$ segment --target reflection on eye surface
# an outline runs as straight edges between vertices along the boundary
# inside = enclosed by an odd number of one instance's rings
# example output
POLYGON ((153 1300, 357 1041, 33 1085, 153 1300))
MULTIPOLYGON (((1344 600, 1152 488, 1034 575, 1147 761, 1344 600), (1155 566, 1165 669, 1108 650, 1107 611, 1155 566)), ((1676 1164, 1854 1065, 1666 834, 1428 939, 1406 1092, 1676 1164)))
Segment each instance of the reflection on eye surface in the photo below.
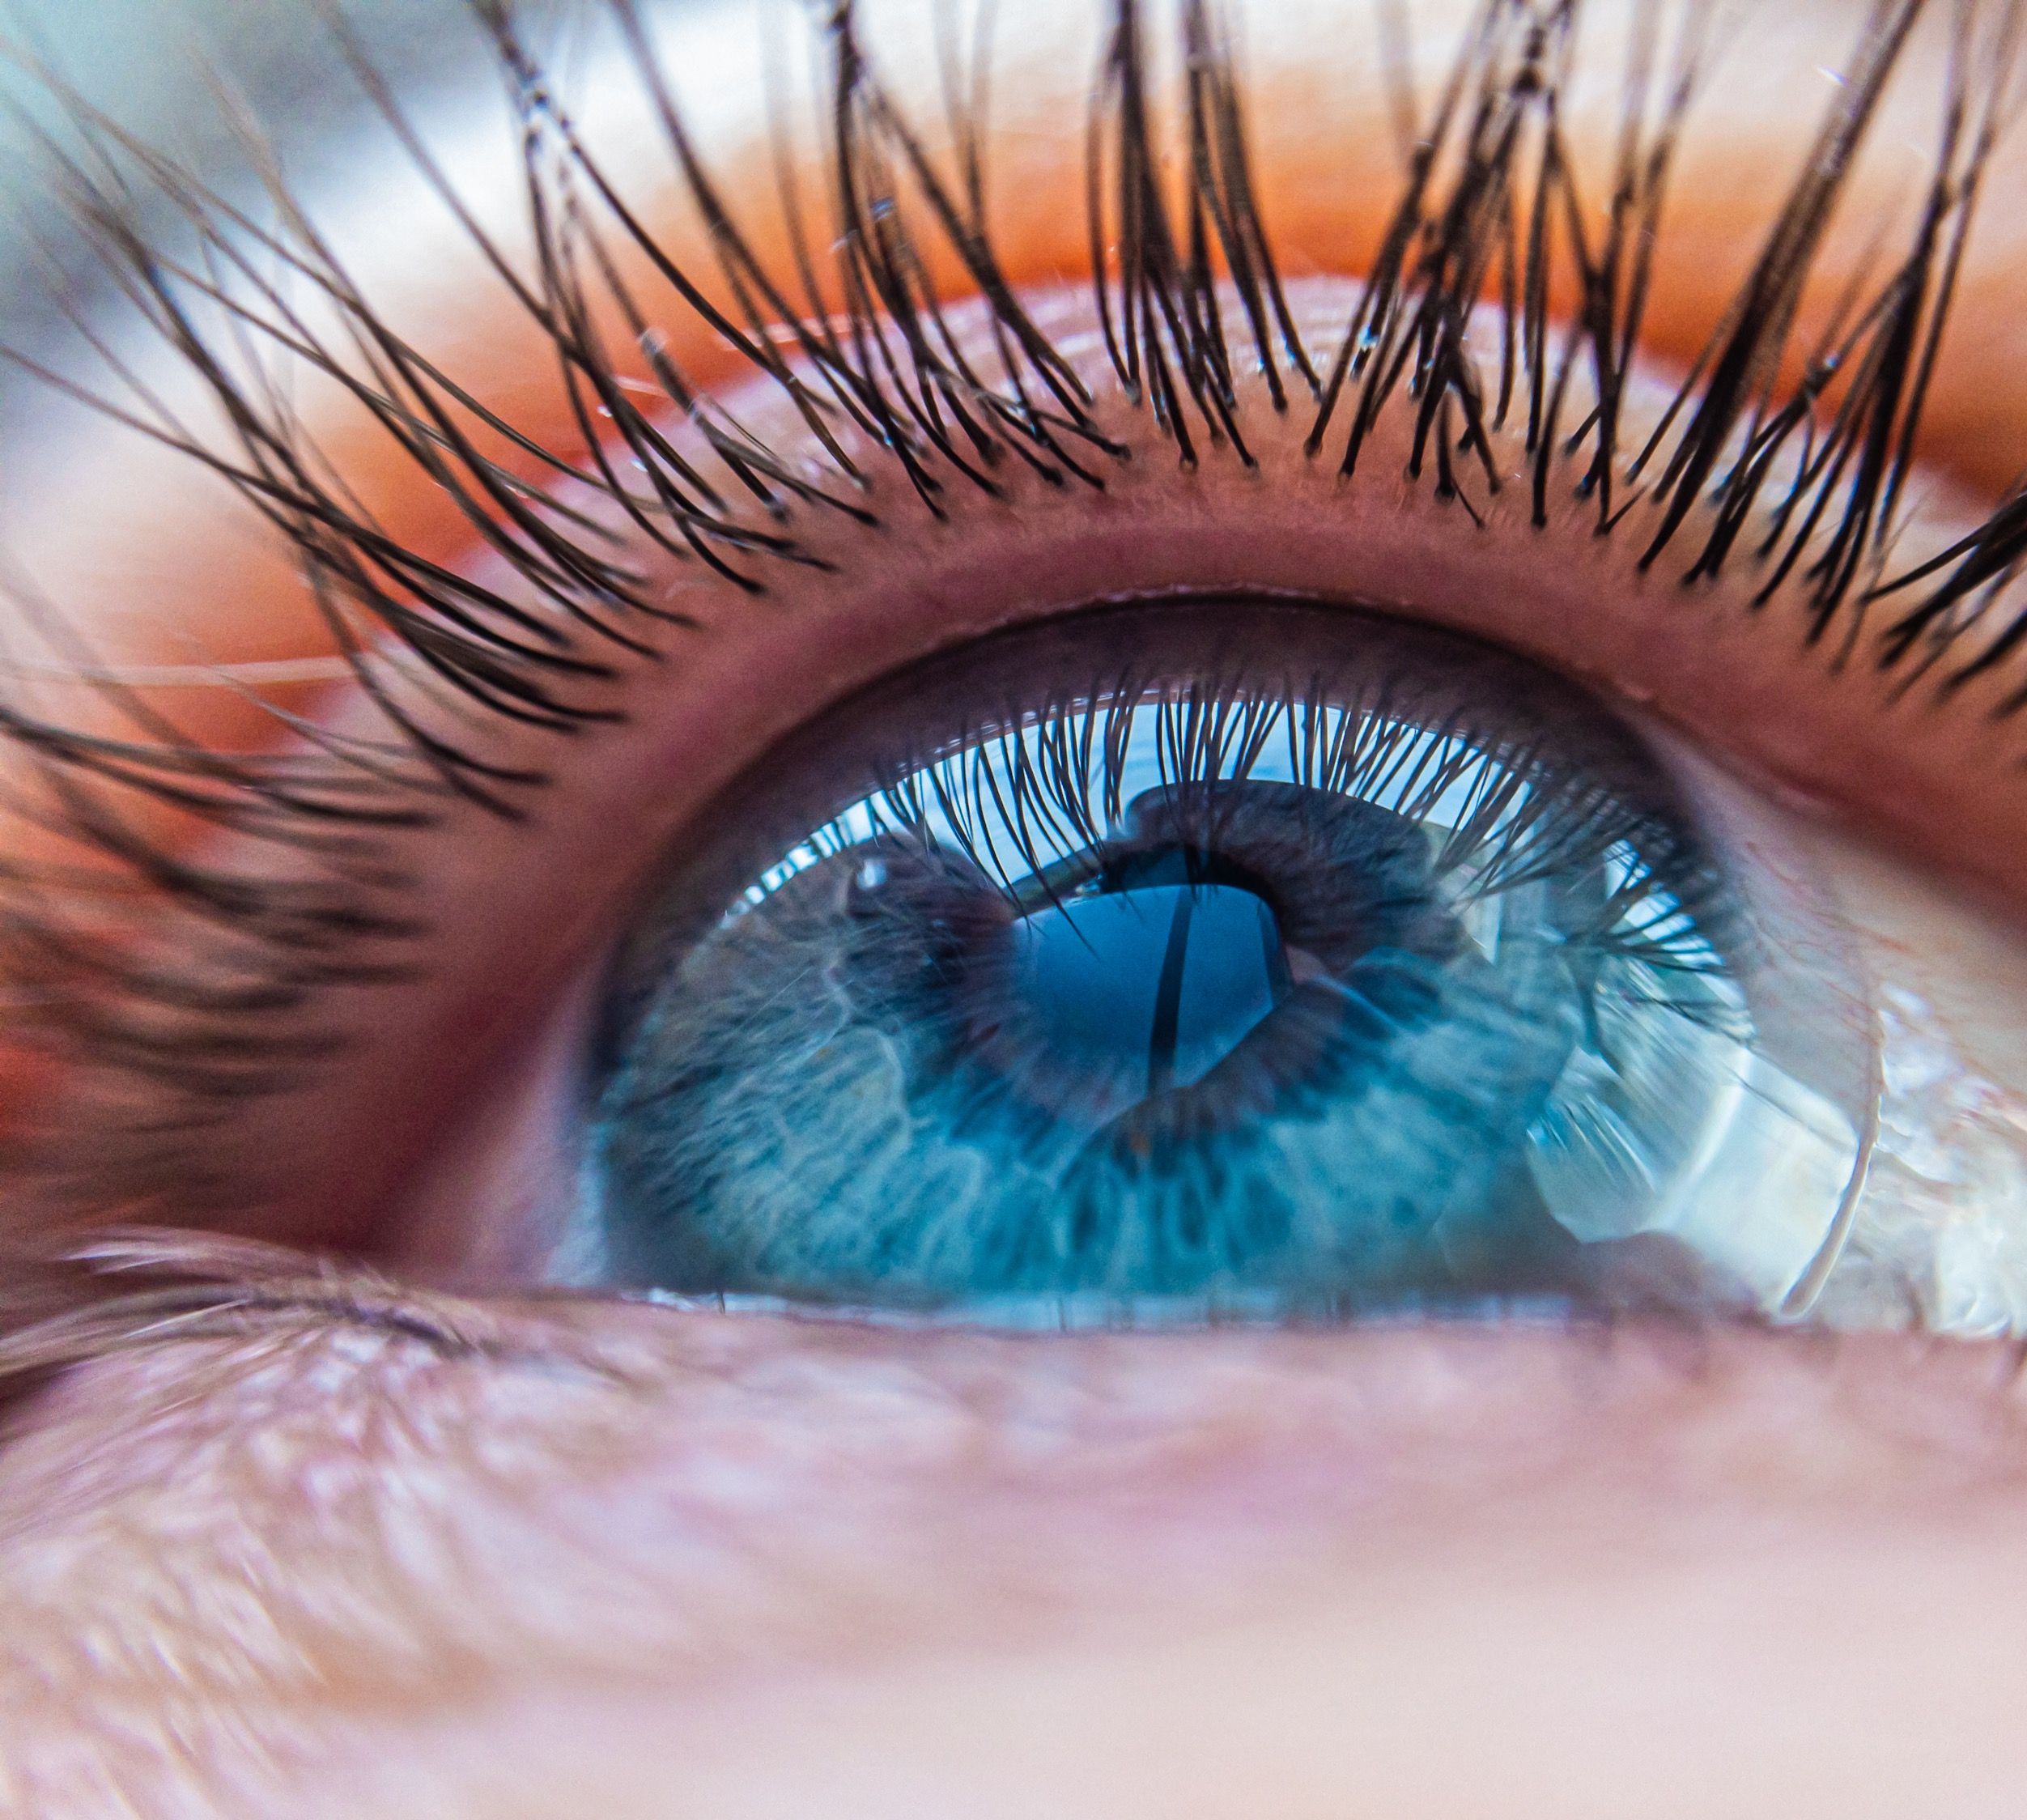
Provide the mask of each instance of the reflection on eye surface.
POLYGON ((1702 6, 1413 7, 852 6, 776 19, 609 4, 554 39, 542 15, 476 8, 472 86, 504 85, 507 134, 439 139, 357 67, 384 154, 355 208, 174 165, 77 105, 53 148, 79 239, 141 326, 20 369, 110 411, 82 490, 39 487, 23 518, 4 765, 10 1038, 50 1069, 13 1099, 8 1231, 33 1251, 0 1367, 41 1376, 0 1451, 1 1763, 29 1811, 285 1812, 313 1765, 385 1812, 1360 1812, 1392 1748, 1385 1811, 1669 1812, 1693 1782, 1617 1745, 1773 1715, 1735 1764, 1744 1812, 1902 1812, 1947 1768, 1982 1812, 2016 1785, 2014 1660, 2021 1449, 2005 1338, 2027 1330, 2027 1069, 2016 493, 1970 494, 2016 466, 2010 267, 1967 236, 2014 187, 2020 15, 2008 3, 1729 15, 1702 6), (140 631, 86 561, 94 537, 159 564, 140 631), (1452 1686, 1457 1665, 1543 1661, 1521 1741, 1497 1680, 1452 1686), (1343 1738, 1409 1662, 1425 1679, 1349 1767, 1343 1738), (252 523, 287 572, 227 566, 225 525, 252 523), (1804 1719, 1819 1682, 1836 1711, 1894 1715, 1856 1738, 1804 1719), (823 1716, 841 1679, 867 1707, 856 1757, 823 1716), (1205 1699, 1202 1666, 1243 1661, 1259 1697, 1205 1699), (1180 1716, 1151 1745, 1134 1703, 1160 1686, 1180 1716), (110 495, 108 448, 155 444, 110 495))
POLYGON ((1808 982, 1800 957, 1757 952, 1736 890, 1631 737, 1553 679, 1455 641, 1348 614, 1228 600, 1104 615, 972 649, 814 728, 709 818, 742 861, 686 848, 663 912, 616 980, 616 1053, 597 1088, 593 1274, 663 1289, 967 1303, 1038 1319, 1468 1308, 1511 1299, 1778 1309, 1830 1240, 1860 1153, 1855 1124, 1805 1080, 1841 1032, 1841 982, 1808 982), (1760 1027, 1749 982, 1769 968, 1816 1029, 1814 1044, 1760 1027), (699 929, 699 874, 744 887, 699 929))

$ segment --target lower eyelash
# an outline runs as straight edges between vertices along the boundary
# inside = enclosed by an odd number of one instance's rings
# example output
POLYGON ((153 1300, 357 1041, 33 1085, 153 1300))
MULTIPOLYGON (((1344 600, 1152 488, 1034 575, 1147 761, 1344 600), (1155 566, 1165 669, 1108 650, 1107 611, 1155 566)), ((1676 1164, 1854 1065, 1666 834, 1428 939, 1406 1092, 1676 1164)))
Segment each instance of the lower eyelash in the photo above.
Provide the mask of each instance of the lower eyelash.
MULTIPOLYGON (((1101 429, 1091 394, 1008 279, 987 213, 983 103, 954 108, 954 158, 942 161, 882 83, 848 3, 830 14, 822 124, 830 218, 816 228, 784 174, 788 256, 770 262, 705 164, 666 86, 634 0, 608 4, 661 124, 674 176, 710 226, 715 270, 687 271, 657 244, 580 136, 505 0, 478 9, 523 125, 536 260, 525 276, 465 209, 342 21, 337 42, 374 104, 548 341, 581 447, 554 449, 487 408, 378 316, 251 139, 275 221, 265 225, 45 74, 83 149, 42 141, 48 166, 121 296, 198 376, 232 426, 223 452, 185 430, 87 322, 76 325, 112 374, 99 392, 15 350, 11 363, 221 474, 296 555, 310 599, 390 736, 368 746, 276 717, 297 752, 252 757, 205 751, 118 680, 94 685, 128 735, 87 735, 13 703, 0 717, 36 798, 28 812, 70 844, 66 870, 19 868, 9 886, 7 972, 23 996, 22 1032, 110 1083, 172 1082, 189 1122, 295 1080, 331 1046, 313 1011, 325 986, 415 966, 427 933, 402 912, 402 840, 458 798, 515 817, 542 775, 487 761, 461 728, 499 717, 562 734, 617 717, 616 683, 658 619, 616 539, 565 496, 579 488, 618 508, 631 537, 703 562, 736 590, 761 593, 779 564, 813 561, 794 529, 799 513, 874 517, 860 488, 874 470, 899 476, 929 515, 1011 460, 1061 487, 1099 487, 1126 449, 1101 429), (296 365, 338 384, 513 579, 495 589, 389 536, 334 476, 274 376, 296 365), (831 470, 814 475, 753 437, 678 367, 656 323, 702 321, 792 403, 831 470), (251 832, 318 855, 322 878, 288 886, 193 862, 163 819, 251 832), (998 370, 983 372, 960 351, 936 272, 955 272, 989 313, 998 370), (620 250, 644 257, 660 288, 648 300, 619 271, 620 250), (178 224, 168 240, 136 225, 140 191, 178 224), (322 333, 291 301, 295 286, 340 320, 322 333), (639 351, 623 357, 601 324, 618 322, 639 351)), ((2019 52, 2019 11, 1960 14, 1948 104, 1923 203, 1904 248, 1786 383, 1800 296, 1921 3, 1897 0, 1876 14, 1761 253, 1671 406, 1639 448, 1623 443, 1622 400, 1642 338, 1672 161, 1710 50, 1715 10, 1694 1, 1637 29, 1605 228, 1598 237, 1557 113, 1576 24, 1568 0, 1494 0, 1462 48, 1426 120, 1380 244, 1341 261, 1370 274, 1334 347, 1307 347, 1283 293, 1251 164, 1231 36, 1211 0, 1183 0, 1175 31, 1191 74, 1175 126, 1154 103, 1157 45, 1135 0, 1114 0, 1090 105, 1084 191, 1099 327, 1118 386, 1182 464, 1251 460, 1236 376, 1256 368, 1277 410, 1308 412, 1307 452, 1352 477, 1383 415, 1409 414, 1412 476, 1471 517, 1501 480, 1491 438, 1519 432, 1536 524, 1562 487, 1595 501, 1599 533, 1642 538, 1642 562, 1706 578, 1741 561, 1802 607, 1806 636, 1858 653, 1874 601, 1895 603, 1868 656, 1948 691, 2012 659, 2027 623, 1990 624, 2021 538, 2018 495, 1961 545, 1895 575, 1887 569, 1931 370, 2019 52), (1488 293, 1506 303, 1496 358, 1481 359, 1468 333, 1488 293)))
POLYGON ((360 1268, 340 1270, 296 1251, 249 1241, 135 1228, 108 1232, 59 1258, 10 1257, 8 1295, 0 1313, 0 1410, 66 1368, 133 1348, 212 1338, 284 1340, 306 1324, 317 1329, 343 1324, 419 1342, 444 1357, 512 1355, 500 1316, 477 1305, 393 1285, 360 1268))

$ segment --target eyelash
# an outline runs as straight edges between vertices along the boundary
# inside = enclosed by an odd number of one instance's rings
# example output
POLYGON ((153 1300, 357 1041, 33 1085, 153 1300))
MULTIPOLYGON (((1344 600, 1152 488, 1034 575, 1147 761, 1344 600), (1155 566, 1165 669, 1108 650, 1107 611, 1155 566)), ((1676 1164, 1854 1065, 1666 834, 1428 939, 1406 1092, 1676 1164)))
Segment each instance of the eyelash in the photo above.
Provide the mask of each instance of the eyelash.
MULTIPOLYGON (((37 814, 94 864, 81 912, 77 871, 15 866, 6 880, 7 968, 26 1006, 22 1031, 72 1070, 85 1122, 108 1128, 107 1098, 171 1082, 191 1131, 236 1100, 291 1084, 330 1048, 311 1010, 333 983, 396 978, 419 964, 428 932, 403 912, 404 852, 457 798, 516 819, 545 775, 490 763, 457 738, 457 717, 504 717, 563 736, 618 718, 622 669, 654 653, 638 631, 671 616, 635 589, 611 535, 548 491, 581 486, 622 512, 632 534, 702 563, 740 593, 763 593, 774 565, 814 561, 793 534, 798 512, 877 520, 860 491, 875 462, 938 517, 953 487, 998 491, 994 470, 1010 457, 1056 487, 1100 488, 1127 449, 1105 434, 1073 368, 1022 308, 986 219, 984 105, 952 48, 946 70, 955 175, 941 169, 865 58, 848 4, 831 18, 825 170, 833 216, 815 237, 783 154, 778 196, 791 253, 770 267, 712 181, 666 91, 633 0, 608 0, 664 130, 674 173, 711 227, 716 271, 686 272, 637 220, 576 133, 502 0, 476 3, 523 125, 536 271, 525 277, 462 208, 366 55, 336 20, 337 44, 382 117, 550 342, 582 451, 560 454, 487 409, 375 315, 249 134, 278 226, 265 228, 44 72, 83 146, 41 145, 89 243, 125 300, 199 376, 232 427, 237 456, 199 445, 87 321, 74 325, 113 376, 102 393, 14 349, 0 358, 219 473, 292 549, 336 647, 393 729, 391 742, 345 741, 272 710, 308 752, 249 757, 206 750, 117 680, 96 685, 134 736, 108 740, 0 700, 0 725, 48 797, 37 814), (389 538, 325 464, 264 363, 278 357, 336 381, 539 602, 534 611, 389 538), (706 325, 792 402, 831 469, 814 479, 750 436, 676 367, 652 322, 671 313, 706 325), (314 853, 325 876, 287 885, 202 865, 149 827, 161 813, 314 853), (954 265, 989 313, 1001 371, 991 378, 967 364, 930 273, 954 265), (151 189, 195 242, 178 257, 136 225, 136 189, 151 189), (318 335, 288 300, 296 282, 338 310, 344 335, 318 335), (658 309, 640 299, 618 270, 623 244, 659 274, 658 309), (601 309, 627 325, 641 360, 630 370, 597 329, 601 309), (708 470, 661 427, 674 417, 709 448, 708 470), (456 699, 448 715, 414 708, 417 678, 456 699)), ((1749 560, 1765 576, 1753 601, 1799 596, 1806 640, 1855 657, 1873 602, 1898 597, 1869 657, 1947 695, 2015 655, 2027 618, 1987 624, 2027 538, 2027 491, 2010 495, 1972 538, 1899 574, 1887 567, 1931 372, 2019 48, 2013 9, 1982 36, 1963 10, 1942 140, 1906 249, 1783 383, 1800 298, 1920 0, 1879 11, 1763 249, 1650 440, 1621 447, 1620 407, 1640 344, 1673 152, 1707 52, 1711 8, 1688 3, 1664 56, 1655 12, 1636 32, 1606 227, 1595 247, 1557 111, 1574 25, 1570 0, 1490 0, 1439 91, 1374 257, 1337 262, 1370 276, 1335 347, 1312 358, 1283 296, 1248 154, 1241 81, 1211 0, 1183 0, 1177 45, 1188 68, 1174 198, 1150 94, 1155 57, 1136 0, 1111 0, 1084 167, 1094 299, 1119 386, 1180 463, 1251 461, 1234 373, 1256 361, 1277 410, 1311 410, 1306 451, 1350 478, 1383 412, 1413 413, 1411 475, 1477 522, 1476 496, 1500 486, 1489 437, 1519 419, 1536 525, 1559 484, 1595 502, 1599 535, 1627 535, 1636 505, 1655 514, 1640 563, 1679 561, 1685 584, 1749 560), (1495 364, 1466 345, 1473 310, 1489 294, 1506 305, 1495 364)), ((62 1203, 65 1146, 23 1143, 15 1170, 62 1203)))

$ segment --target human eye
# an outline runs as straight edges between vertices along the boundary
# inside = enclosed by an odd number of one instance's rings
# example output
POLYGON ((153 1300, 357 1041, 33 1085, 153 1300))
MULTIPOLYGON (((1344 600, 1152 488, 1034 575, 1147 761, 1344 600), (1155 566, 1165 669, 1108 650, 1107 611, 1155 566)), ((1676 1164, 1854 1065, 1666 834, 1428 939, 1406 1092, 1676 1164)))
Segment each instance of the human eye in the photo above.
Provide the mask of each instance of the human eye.
POLYGON ((39 155, 100 288, 66 350, 15 339, 16 372, 78 410, 61 431, 21 416, 9 545, 8 874, 17 1404, 0 1469, 19 1798, 53 1810, 266 1808, 303 1777, 395 1812, 997 1812, 1039 1791, 1066 1813, 1434 1811, 1506 1798, 1434 1758, 1462 1725, 1524 1809, 1721 1808, 1906 1807, 1939 1740, 1974 1784, 2008 1773, 2010 1674, 1987 1639, 2016 1567, 2013 1391, 2027 1211, 2015 369, 2003 336, 2013 260, 1971 236, 2011 191, 2015 11, 1888 4, 1804 23, 1688 7, 911 7, 643 12, 617 1, 560 23, 483 3, 463 23, 471 117, 399 100, 346 17, 317 9, 314 66, 357 87, 371 123, 321 198, 247 132, 230 172, 188 169, 42 70, 39 155), (1681 1756, 1681 1713, 1752 1738, 1726 1788, 1681 1756), (1896 1717, 1833 1750, 1802 1683, 1896 1717), (1542 1660, 1529 1687, 1438 1685, 1523 1651, 1542 1660))

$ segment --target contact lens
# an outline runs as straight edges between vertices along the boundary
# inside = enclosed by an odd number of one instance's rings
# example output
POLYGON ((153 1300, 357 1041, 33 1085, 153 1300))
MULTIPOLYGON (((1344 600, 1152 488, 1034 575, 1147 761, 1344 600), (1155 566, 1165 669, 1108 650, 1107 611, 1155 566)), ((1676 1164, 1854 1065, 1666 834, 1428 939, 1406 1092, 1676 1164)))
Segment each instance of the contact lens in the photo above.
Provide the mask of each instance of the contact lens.
POLYGON ((811 726, 728 794, 686 841, 614 966, 588 1089, 580 1273, 634 1287, 1046 1320, 1314 1317, 1515 1305, 1779 1308, 1833 1240, 1859 1148, 1834 1058, 1808 1031, 1809 991, 1661 763, 1634 730, 1582 691, 1503 653, 1348 608, 1222 598, 1107 609, 987 640, 891 678, 811 726))

